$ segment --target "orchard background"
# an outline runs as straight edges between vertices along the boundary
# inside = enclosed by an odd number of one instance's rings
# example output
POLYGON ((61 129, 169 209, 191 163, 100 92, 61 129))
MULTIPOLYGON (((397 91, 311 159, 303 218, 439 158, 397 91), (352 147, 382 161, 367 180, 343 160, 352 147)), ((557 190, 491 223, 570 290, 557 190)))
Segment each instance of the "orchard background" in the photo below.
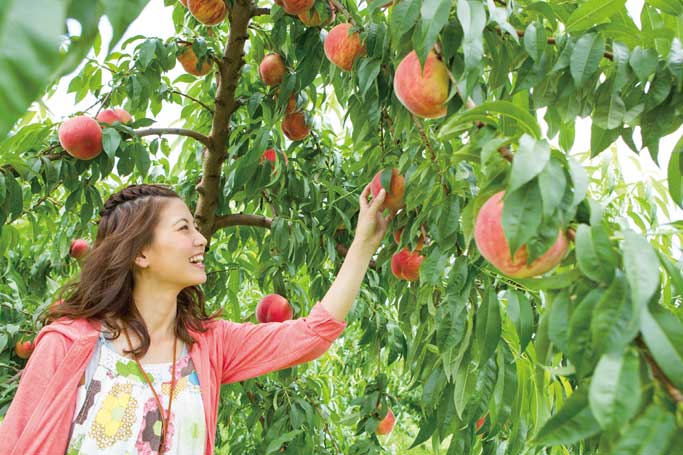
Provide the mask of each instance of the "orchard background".
MULTIPOLYGON (((318 361, 222 388, 216 454, 310 453, 573 454, 683 454, 683 279, 680 252, 682 222, 672 207, 683 205, 683 142, 675 146, 666 167, 667 181, 646 178, 625 184, 612 144, 619 138, 637 154, 646 153, 658 164, 660 139, 680 129, 683 111, 683 0, 645 0, 637 26, 622 0, 555 1, 465 0, 332 1, 334 22, 311 27, 271 2, 188 0, 225 10, 226 17, 213 26, 202 25, 179 1, 166 0, 177 35, 167 40, 140 35, 118 42, 148 1, 109 2, 9 1, 0 11, 0 240, 2 280, 0 290, 0 417, 11 401, 33 337, 40 328, 40 314, 55 301, 56 290, 79 271, 79 261, 69 255, 72 239, 93 240, 102 199, 127 183, 160 182, 173 185, 190 205, 200 230, 210 239, 205 290, 211 310, 222 307, 231 320, 256 322, 254 308, 264 294, 281 293, 293 304, 295 317, 304 316, 328 288, 352 239, 359 191, 381 170, 396 168, 405 179, 405 205, 391 229, 404 228, 398 244, 390 234, 375 256, 342 338, 318 361), (483 204, 498 191, 506 191, 502 222, 509 246, 496 241, 498 258, 524 245, 530 262, 545 254, 560 232, 570 243, 560 265, 545 274, 513 279, 482 257, 475 238, 475 222, 483 204), (103 152, 90 160, 76 159, 61 146, 57 131, 66 118, 53 116, 39 100, 56 92, 60 78, 80 68, 67 87, 77 102, 89 96, 97 102, 68 116, 96 116, 108 108, 124 107, 134 120, 101 124, 103 152), (358 31, 364 50, 348 72, 329 62, 324 49, 326 33, 343 22, 358 31), (446 93, 445 114, 429 120, 411 113, 395 95, 394 79, 414 93, 446 93), (397 75, 399 63, 413 50, 422 63, 429 57, 444 64, 442 75, 424 85, 417 77, 397 75), (266 86, 258 74, 263 57, 278 52, 288 68, 278 85, 266 86), (416 279, 392 268, 392 257, 404 248, 422 257, 416 279), (206 75, 168 76, 190 48, 200 61, 185 70, 206 75), (281 122, 294 113, 308 125, 295 125, 301 140, 285 139, 281 122), (375 432, 388 408, 396 415, 397 424, 388 437, 375 432), (180 120, 172 126, 154 122, 170 106, 180 106, 180 120), (98 26, 104 15, 112 25, 112 40, 104 48, 98 26), (590 150, 573 151, 572 144, 589 135, 590 150), (576 127, 578 118, 591 118, 590 132, 576 127), (260 159, 272 147, 275 161, 260 159)), ((332 20, 328 1, 317 0, 313 7, 323 21, 332 20)), ((444 100, 430 101, 427 107, 440 112, 444 100)))

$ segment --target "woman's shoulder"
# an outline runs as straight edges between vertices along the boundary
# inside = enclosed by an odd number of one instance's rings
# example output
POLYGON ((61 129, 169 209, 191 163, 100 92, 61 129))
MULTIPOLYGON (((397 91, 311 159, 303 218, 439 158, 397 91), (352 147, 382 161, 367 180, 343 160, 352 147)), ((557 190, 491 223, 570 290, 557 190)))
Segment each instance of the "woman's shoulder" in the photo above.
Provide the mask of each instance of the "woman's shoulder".
POLYGON ((83 318, 72 319, 64 317, 58 319, 43 327, 38 334, 35 341, 37 343, 44 338, 63 338, 70 342, 85 339, 95 338, 99 336, 101 324, 100 321, 83 318))

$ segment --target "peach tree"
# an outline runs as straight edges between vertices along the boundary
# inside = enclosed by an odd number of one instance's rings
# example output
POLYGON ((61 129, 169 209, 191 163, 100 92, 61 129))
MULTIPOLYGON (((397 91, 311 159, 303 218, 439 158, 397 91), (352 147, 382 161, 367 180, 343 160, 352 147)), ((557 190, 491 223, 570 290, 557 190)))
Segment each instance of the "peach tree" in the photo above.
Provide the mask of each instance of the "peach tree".
POLYGON ((147 1, 97 2, 97 8, 76 1, 9 2, 0 14, 0 101, 0 249, 3 253, 0 289, 0 416, 7 410, 30 348, 24 345, 40 328, 38 315, 53 302, 56 289, 79 270, 74 239, 93 239, 101 200, 118 188, 134 181, 171 183, 190 205, 200 230, 210 240, 204 289, 211 307, 223 307, 230 320, 255 322, 254 309, 261 295, 277 293, 287 298, 300 318, 325 294, 352 240, 359 191, 372 180, 395 196, 393 231, 374 257, 343 337, 320 361, 223 387, 216 453, 395 453, 500 454, 675 454, 683 445, 683 277, 680 263, 681 221, 667 223, 672 205, 683 206, 683 142, 676 146, 667 165, 667 181, 624 182, 610 146, 619 138, 637 155, 645 150, 658 163, 660 139, 680 129, 683 113, 683 0, 645 0, 636 24, 622 0, 543 1, 521 0, 408 0, 332 1, 167 0, 176 34, 171 37, 133 36, 111 51, 147 1), (92 105, 65 118, 54 118, 37 99, 54 93, 60 78, 79 67, 68 88, 76 100, 93 99, 92 105), (97 24, 105 15, 113 26, 112 44, 103 50, 97 24), (155 119, 172 107, 180 113, 175 125, 160 124, 155 119), (576 137, 591 135, 589 151, 572 150, 576 137), (578 117, 591 117, 590 132, 575 128, 578 117), (386 419, 390 410, 397 425, 389 437, 386 419))

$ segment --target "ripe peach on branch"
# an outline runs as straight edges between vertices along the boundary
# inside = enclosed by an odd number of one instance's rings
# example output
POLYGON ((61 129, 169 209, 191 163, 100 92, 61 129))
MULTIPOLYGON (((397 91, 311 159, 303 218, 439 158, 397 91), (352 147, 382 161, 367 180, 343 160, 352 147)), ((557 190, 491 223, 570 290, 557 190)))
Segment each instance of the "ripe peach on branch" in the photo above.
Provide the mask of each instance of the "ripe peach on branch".
POLYGON ((553 245, 540 257, 534 260, 531 264, 527 264, 528 256, 527 246, 523 245, 511 256, 509 245, 505 236, 502 221, 504 190, 490 197, 481 208, 476 218, 474 229, 475 242, 482 256, 503 274, 513 278, 528 278, 543 274, 553 269, 562 261, 569 247, 568 238, 562 230, 558 230, 557 238, 553 245))

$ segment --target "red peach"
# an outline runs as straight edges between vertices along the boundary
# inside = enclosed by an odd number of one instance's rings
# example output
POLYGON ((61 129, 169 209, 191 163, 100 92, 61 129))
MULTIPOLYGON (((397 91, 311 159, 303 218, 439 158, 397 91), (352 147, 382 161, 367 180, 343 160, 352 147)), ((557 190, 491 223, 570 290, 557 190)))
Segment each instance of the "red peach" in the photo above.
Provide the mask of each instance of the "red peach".
MULTIPOLYGON (((387 192, 384 202, 382 206, 382 210, 387 209, 393 212, 395 212, 401 208, 405 207, 404 197, 405 189, 405 180, 403 176, 399 174, 398 169, 393 168, 391 172, 391 179, 388 187, 384 188, 387 192)), ((379 171, 374 177, 371 183, 371 190, 373 198, 376 198, 383 186, 381 180, 383 171, 379 171)))
POLYGON ((415 281, 419 279, 419 269, 424 259, 424 257, 416 251, 410 252, 407 248, 403 248, 400 252, 396 253, 392 256, 391 265, 392 272, 398 279, 410 281, 415 281))
POLYGON ((89 245, 87 241, 83 239, 74 239, 71 243, 69 251, 69 255, 75 259, 79 259, 89 252, 89 245))
POLYGON ((132 119, 131 115, 124 109, 120 108, 114 108, 112 109, 106 109, 102 111, 96 116, 96 120, 101 123, 112 124, 116 121, 118 121, 121 123, 129 123, 132 119))
POLYGON ((329 7, 330 16, 324 23, 317 10, 313 7, 308 10, 298 14, 298 16, 302 23, 308 27, 316 27, 329 24, 333 22, 335 18, 335 9, 333 5, 330 0, 329 7))
POLYGON ((424 118, 434 118, 443 117, 447 112, 446 102, 449 94, 449 80, 447 68, 434 52, 430 51, 425 62, 424 69, 422 69, 416 52, 412 51, 398 65, 394 78, 394 90, 397 97, 400 101, 411 113, 424 118))
POLYGON ((256 317, 258 321, 262 323, 273 322, 281 322, 292 319, 293 315, 293 310, 286 298, 278 294, 269 294, 262 298, 257 305, 256 310, 256 317))
POLYGON ((303 140, 310 132, 310 127, 307 122, 306 115, 302 112, 298 111, 285 115, 281 123, 281 128, 286 137, 293 141, 303 140))
MULTIPOLYGON (((421 234, 416 245, 415 250, 416 251, 420 252, 423 248, 425 240, 426 233, 424 227, 425 226, 421 226, 421 234)), ((404 228, 401 228, 394 232, 393 237, 395 241, 399 246, 400 244, 400 239, 404 228)))
POLYGON ((202 24, 211 26, 219 24, 224 20, 228 12, 228 8, 223 0, 187 0, 187 7, 191 14, 202 24))
MULTIPOLYGON (((259 163, 263 163, 265 159, 266 160, 272 163, 273 167, 277 159, 277 154, 274 148, 270 148, 265 150, 260 158, 259 163)), ((285 166, 289 165, 288 164, 288 159, 286 154, 283 150, 282 154, 283 154, 285 166)), ((277 174, 277 169, 273 169, 273 173, 277 174)))
POLYGON ((359 32, 354 32, 349 35, 352 24, 348 23, 342 23, 332 28, 325 39, 324 44, 324 51, 327 57, 331 62, 344 70, 348 71, 352 69, 355 59, 359 56, 365 53, 365 46, 361 44, 359 32))
POLYGON ((203 76, 211 72, 212 66, 208 58, 205 58, 199 70, 197 67, 198 59, 191 45, 184 45, 177 57, 177 59, 181 64, 185 71, 196 76, 203 76))
POLYGON ((509 247, 503 228, 502 219, 504 190, 490 197, 481 208, 477 216, 474 229, 474 236, 476 244, 482 256, 502 273, 513 278, 526 278, 540 275, 549 271, 559 264, 566 254, 569 245, 567 237, 562 230, 558 230, 558 235, 556 241, 545 253, 530 264, 527 264, 528 254, 526 245, 522 245, 512 258, 509 247))
POLYGON ((297 15, 306 11, 310 9, 314 5, 315 0, 282 0, 283 5, 282 6, 286 13, 293 15, 297 15))
POLYGON ((286 67, 281 56, 276 53, 271 53, 264 56, 258 68, 259 76, 266 85, 271 86, 279 85, 282 81, 286 72, 286 67))
POLYGON ((385 417, 379 424, 376 430, 376 434, 385 435, 391 432, 395 424, 395 417, 390 407, 385 417))
POLYGON ((71 155, 76 158, 83 160, 89 160, 94 158, 102 152, 102 131, 100 126, 97 121, 87 116, 83 115, 71 118, 63 122, 58 131, 59 141, 63 148, 71 155))
POLYGON ((15 345, 15 352, 18 357, 22 359, 28 359, 33 351, 35 347, 33 341, 17 341, 15 345))

